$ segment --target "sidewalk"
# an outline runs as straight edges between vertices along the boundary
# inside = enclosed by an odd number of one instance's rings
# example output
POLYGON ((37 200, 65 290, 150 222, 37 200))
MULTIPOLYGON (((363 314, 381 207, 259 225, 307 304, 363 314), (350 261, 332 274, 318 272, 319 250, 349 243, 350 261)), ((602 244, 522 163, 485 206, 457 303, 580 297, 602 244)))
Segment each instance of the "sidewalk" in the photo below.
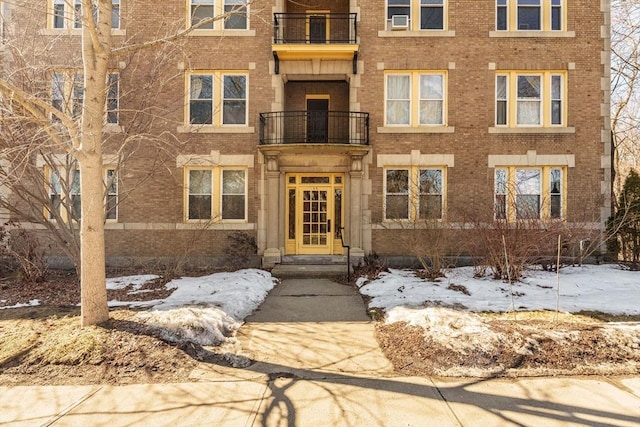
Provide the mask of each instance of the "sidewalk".
POLYGON ((640 377, 624 378, 593 377, 501 379, 486 380, 397 377, 375 341, 373 324, 364 313, 364 304, 353 288, 322 279, 304 280, 284 280, 274 289, 265 302, 240 330, 238 336, 244 353, 255 362, 245 369, 210 366, 192 373, 193 382, 177 384, 146 384, 122 386, 66 386, 0 387, 0 426, 187 426, 204 425, 227 426, 574 426, 640 426, 640 377))

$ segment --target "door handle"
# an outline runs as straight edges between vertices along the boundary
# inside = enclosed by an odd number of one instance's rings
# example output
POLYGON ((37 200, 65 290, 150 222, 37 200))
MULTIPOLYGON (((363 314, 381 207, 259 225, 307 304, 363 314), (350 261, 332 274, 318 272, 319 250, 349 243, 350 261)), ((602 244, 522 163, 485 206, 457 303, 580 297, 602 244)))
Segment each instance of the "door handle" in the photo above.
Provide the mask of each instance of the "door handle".
POLYGON ((328 218, 327 223, 328 233, 331 233, 331 220, 329 219, 328 218))

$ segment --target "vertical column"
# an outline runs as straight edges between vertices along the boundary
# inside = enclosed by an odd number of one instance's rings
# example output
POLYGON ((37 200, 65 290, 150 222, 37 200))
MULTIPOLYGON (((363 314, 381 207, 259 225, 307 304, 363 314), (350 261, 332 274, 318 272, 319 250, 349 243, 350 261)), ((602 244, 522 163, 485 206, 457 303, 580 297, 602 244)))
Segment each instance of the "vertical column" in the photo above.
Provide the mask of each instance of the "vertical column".
POLYGON ((360 152, 356 155, 351 155, 350 180, 349 214, 348 233, 349 239, 346 243, 351 246, 351 257, 364 257, 364 251, 362 247, 362 192, 363 166, 363 157, 360 152))
POLYGON ((279 226, 280 222, 279 201, 280 174, 278 160, 278 152, 265 152, 266 174, 266 195, 267 199, 266 210, 266 248, 264 252, 262 261, 263 267, 272 267, 276 264, 281 262, 281 253, 278 245, 280 228, 279 226))

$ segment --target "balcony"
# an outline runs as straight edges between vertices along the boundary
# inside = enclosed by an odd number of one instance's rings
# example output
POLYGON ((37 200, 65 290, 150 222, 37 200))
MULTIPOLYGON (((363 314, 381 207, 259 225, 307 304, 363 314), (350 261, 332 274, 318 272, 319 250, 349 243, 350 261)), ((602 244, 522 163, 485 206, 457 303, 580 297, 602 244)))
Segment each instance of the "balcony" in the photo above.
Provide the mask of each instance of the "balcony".
POLYGON ((260 113, 260 145, 301 144, 335 144, 368 146, 369 142, 369 114, 362 112, 324 111, 288 111, 260 113))
POLYGON ((334 60, 352 60, 355 74, 358 48, 357 39, 357 13, 331 13, 313 12, 311 13, 274 13, 274 33, 272 49, 276 64, 276 75, 278 71, 279 60, 304 60, 311 59, 334 60))

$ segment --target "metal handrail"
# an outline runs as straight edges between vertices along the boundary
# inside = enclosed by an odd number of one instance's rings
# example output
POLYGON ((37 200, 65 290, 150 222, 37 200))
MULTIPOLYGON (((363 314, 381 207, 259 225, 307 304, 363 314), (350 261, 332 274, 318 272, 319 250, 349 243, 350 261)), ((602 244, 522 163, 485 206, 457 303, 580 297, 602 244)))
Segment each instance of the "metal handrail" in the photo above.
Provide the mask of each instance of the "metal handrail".
POLYGON ((339 44, 357 44, 357 38, 356 13, 331 13, 274 13, 274 44, 281 44, 289 43, 300 44, 328 44, 332 43, 339 44))
POLYGON ((306 111, 288 111, 260 113, 260 145, 279 144, 321 143, 338 144, 369 145, 369 114, 364 112, 334 111, 319 111, 310 110, 306 111))
POLYGON ((345 245, 343 238, 343 230, 345 230, 345 227, 340 227, 338 228, 339 232, 338 236, 341 240, 341 243, 342 247, 347 249, 347 281, 350 282, 350 272, 351 268, 350 257, 350 245, 345 245))

